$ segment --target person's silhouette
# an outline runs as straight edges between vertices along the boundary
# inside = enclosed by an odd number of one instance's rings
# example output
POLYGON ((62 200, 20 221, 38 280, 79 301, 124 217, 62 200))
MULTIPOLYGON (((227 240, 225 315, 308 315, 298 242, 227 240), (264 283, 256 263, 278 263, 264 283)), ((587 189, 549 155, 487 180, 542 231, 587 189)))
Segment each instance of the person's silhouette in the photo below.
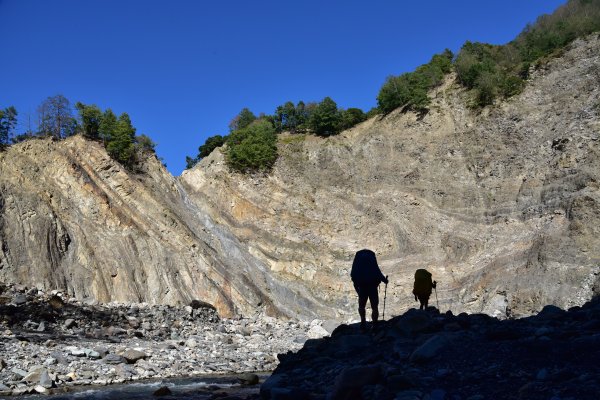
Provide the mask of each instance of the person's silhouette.
POLYGON ((374 252, 364 248, 356 253, 354 259, 351 272, 351 278, 358 296, 358 309, 361 320, 361 329, 366 330, 366 312, 365 308, 368 299, 371 305, 373 326, 375 327, 379 317, 378 308, 378 286, 381 282, 388 283, 388 279, 383 275, 378 265, 376 257, 374 252))
POLYGON ((415 273, 415 280, 413 289, 413 293, 415 297, 415 301, 419 300, 420 304, 420 309, 426 309, 428 306, 428 301, 432 291, 432 288, 436 288, 437 282, 432 280, 432 274, 424 269, 418 269, 415 273))

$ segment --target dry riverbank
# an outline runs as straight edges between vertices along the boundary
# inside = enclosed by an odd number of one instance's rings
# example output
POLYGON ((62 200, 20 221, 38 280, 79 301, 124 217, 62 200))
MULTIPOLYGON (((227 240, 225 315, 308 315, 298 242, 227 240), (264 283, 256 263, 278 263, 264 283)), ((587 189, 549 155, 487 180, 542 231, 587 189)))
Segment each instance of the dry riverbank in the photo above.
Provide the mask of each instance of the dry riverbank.
POLYGON ((148 379, 271 371, 278 365, 277 354, 300 349, 307 339, 327 335, 321 321, 304 322, 279 320, 260 314, 251 318, 235 319, 221 319, 210 305, 199 302, 179 307, 163 305, 133 304, 99 304, 80 302, 55 291, 51 293, 14 286, 3 286, 0 309, 0 395, 59 392, 67 388, 85 385, 108 385, 148 379))

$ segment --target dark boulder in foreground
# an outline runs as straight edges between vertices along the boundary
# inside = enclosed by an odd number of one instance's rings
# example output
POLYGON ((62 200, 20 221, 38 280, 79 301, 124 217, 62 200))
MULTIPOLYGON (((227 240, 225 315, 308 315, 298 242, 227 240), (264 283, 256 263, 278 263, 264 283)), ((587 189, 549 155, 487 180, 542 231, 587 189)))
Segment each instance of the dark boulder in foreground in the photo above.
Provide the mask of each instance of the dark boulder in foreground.
POLYGON ((299 352, 279 355, 281 363, 272 375, 261 387, 261 398, 266 399, 317 399, 340 400, 345 399, 448 400, 519 399, 568 400, 599 399, 600 393, 600 298, 581 306, 564 311, 549 305, 536 316, 515 320, 498 320, 483 314, 469 315, 440 314, 437 310, 420 311, 412 309, 402 315, 381 323, 376 330, 362 333, 357 325, 341 325, 328 337, 317 340, 309 340, 299 352))

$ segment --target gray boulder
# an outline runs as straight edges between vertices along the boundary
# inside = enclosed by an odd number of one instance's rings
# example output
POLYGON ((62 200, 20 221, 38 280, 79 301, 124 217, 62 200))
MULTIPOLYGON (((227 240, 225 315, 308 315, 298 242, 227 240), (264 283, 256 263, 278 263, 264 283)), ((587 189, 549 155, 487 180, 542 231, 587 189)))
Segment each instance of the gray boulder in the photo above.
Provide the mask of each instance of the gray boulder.
POLYGON ((138 350, 128 349, 122 355, 122 356, 129 364, 133 364, 139 360, 148 357, 148 355, 147 354, 143 352, 138 350))

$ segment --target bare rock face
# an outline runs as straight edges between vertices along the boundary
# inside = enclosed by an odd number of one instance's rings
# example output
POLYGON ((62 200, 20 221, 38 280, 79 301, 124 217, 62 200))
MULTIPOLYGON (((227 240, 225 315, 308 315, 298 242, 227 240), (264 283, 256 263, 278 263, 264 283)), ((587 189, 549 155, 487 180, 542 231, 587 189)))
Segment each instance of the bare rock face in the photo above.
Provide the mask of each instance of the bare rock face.
POLYGON ((279 141, 280 158, 268 176, 243 176, 229 172, 219 149, 179 178, 172 177, 154 156, 148 156, 137 173, 128 172, 108 157, 102 145, 76 136, 60 142, 38 139, 14 145, 0 155, 0 280, 49 290, 58 288, 79 299, 181 304, 195 300, 212 303, 223 317, 262 311, 275 316, 344 319, 356 315, 356 298, 348 276, 355 251, 366 247, 376 251, 384 273, 391 277, 386 300, 386 316, 396 315, 415 304, 411 293, 414 270, 426 267, 440 284, 430 303, 455 312, 482 312, 498 316, 526 316, 551 303, 564 308, 583 303, 600 291, 600 188, 600 40, 596 35, 577 42, 562 55, 535 71, 524 93, 480 113, 467 108, 468 98, 452 78, 436 91, 430 112, 424 115, 397 112, 370 120, 333 138, 283 134, 279 141))
POLYGON ((60 289, 77 298, 107 301, 189 304, 192 299, 214 304, 221 316, 247 314, 261 308, 274 315, 286 315, 286 301, 274 306, 270 292, 287 294, 287 288, 272 280, 266 266, 249 253, 243 245, 225 229, 214 224, 209 216, 201 213, 189 200, 177 180, 171 176, 154 156, 149 156, 138 173, 129 173, 110 158, 101 144, 88 141, 81 137, 73 137, 63 141, 33 140, 13 146, 0 155, 0 280, 46 289, 60 289))
MULTIPOLYGON (((349 277, 353 255, 358 249, 369 248, 376 252, 384 274, 390 274, 386 315, 396 315, 416 303, 411 293, 414 270, 428 268, 439 284, 429 303, 454 312, 482 312, 498 316, 524 316, 540 310, 546 303, 564 307, 583 304, 599 291, 600 253, 600 156, 600 40, 596 35, 574 43, 565 53, 534 72, 523 94, 478 113, 468 108, 466 95, 452 78, 436 92, 430 112, 423 116, 396 111, 382 118, 374 118, 333 138, 298 135, 281 135, 279 146, 280 157, 270 175, 245 177, 228 171, 221 151, 216 151, 179 177, 193 204, 216 222, 227 227, 268 270, 273 279, 287 283, 298 300, 309 294, 324 311, 313 310, 298 302, 295 312, 301 316, 314 312, 334 318, 355 314, 356 300, 349 277)), ((271 292, 270 296, 276 303, 289 294, 271 292)))

